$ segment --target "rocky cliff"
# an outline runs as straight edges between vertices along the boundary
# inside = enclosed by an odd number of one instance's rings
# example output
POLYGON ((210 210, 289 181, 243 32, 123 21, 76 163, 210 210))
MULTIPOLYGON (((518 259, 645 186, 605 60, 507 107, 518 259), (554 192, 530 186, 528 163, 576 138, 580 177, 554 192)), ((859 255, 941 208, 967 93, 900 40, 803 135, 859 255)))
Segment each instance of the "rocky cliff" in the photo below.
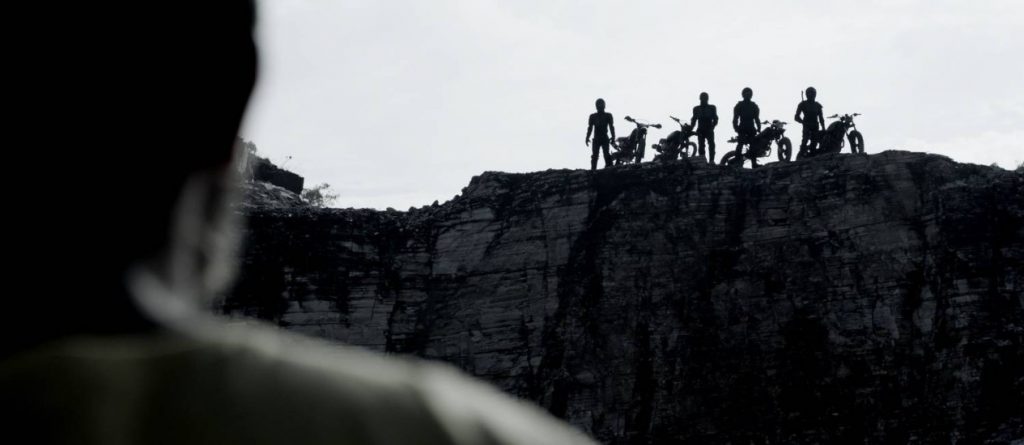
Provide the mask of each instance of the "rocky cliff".
POLYGON ((599 171, 557 170, 527 174, 486 173, 474 179, 461 195, 444 204, 404 212, 299 208, 252 210, 241 281, 221 307, 226 314, 262 318, 300 332, 395 353, 406 353, 449 362, 518 396, 530 399, 608 443, 1005 443, 1024 435, 1024 173, 958 163, 939 156, 898 151, 868 156, 839 155, 739 171, 692 162, 628 166, 599 171))

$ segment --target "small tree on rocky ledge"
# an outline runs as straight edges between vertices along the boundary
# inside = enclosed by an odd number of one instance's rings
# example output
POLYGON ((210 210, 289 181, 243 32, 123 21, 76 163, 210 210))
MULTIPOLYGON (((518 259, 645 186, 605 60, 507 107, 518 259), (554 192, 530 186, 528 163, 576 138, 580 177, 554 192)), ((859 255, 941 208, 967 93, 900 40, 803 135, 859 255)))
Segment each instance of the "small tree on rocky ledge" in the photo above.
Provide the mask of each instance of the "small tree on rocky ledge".
POLYGON ((338 197, 338 194, 332 192, 329 184, 325 183, 320 184, 303 190, 301 196, 303 200, 312 206, 320 208, 327 207, 333 204, 338 197))

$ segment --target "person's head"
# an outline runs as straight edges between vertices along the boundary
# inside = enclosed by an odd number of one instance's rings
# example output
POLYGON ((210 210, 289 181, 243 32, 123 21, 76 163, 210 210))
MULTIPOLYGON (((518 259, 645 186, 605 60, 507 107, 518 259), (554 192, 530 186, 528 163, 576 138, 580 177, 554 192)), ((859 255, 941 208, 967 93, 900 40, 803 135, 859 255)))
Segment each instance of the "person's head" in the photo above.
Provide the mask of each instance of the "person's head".
POLYGON ((808 100, 813 101, 816 99, 816 89, 813 87, 808 87, 806 90, 806 96, 808 100))
POLYGON ((129 289, 132 272, 145 269, 172 288, 188 290, 193 296, 212 286, 225 284, 231 268, 231 235, 237 232, 227 206, 234 181, 232 163, 238 129, 256 77, 256 50, 252 35, 255 17, 252 0, 205 2, 186 0, 124 8, 122 16, 105 18, 106 23, 89 25, 103 31, 87 36, 90 66, 56 84, 63 94, 35 124, 68 137, 51 139, 46 150, 35 150, 40 173, 48 179, 35 192, 60 196, 26 217, 30 239, 17 255, 24 258, 19 268, 49 283, 38 300, 25 303, 34 311, 50 306, 60 309, 44 311, 53 319, 23 341, 27 344, 74 333, 104 331, 123 332, 148 323, 129 289), (58 231, 43 228, 71 220, 58 231))
MULTIPOLYGON (((132 101, 128 108, 143 116, 140 126, 148 133, 146 149, 130 144, 120 149, 119 157, 133 161, 134 167, 121 176, 131 176, 141 201, 124 212, 126 217, 145 215, 149 223, 132 234, 134 247, 123 253, 128 263, 163 261, 168 254, 189 242, 201 242, 192 248, 210 248, 212 239, 194 239, 208 236, 207 229, 222 222, 235 179, 233 164, 239 127, 256 79, 257 55, 252 33, 256 14, 252 0, 230 0, 213 6, 181 7, 164 7, 165 20, 152 20, 158 25, 141 37, 156 40, 161 39, 161 34, 172 36, 165 50, 152 53, 153 62, 163 66, 167 72, 141 78, 144 88, 141 100, 132 101)), ((214 252, 206 252, 197 262, 213 262, 214 252)), ((116 95, 132 94, 126 88, 116 95)), ((128 241, 127 235, 118 239, 128 241)))
POLYGON ((708 93, 704 92, 701 92, 699 96, 700 104, 705 105, 708 103, 709 97, 708 93))
POLYGON ((752 98, 753 93, 751 88, 747 87, 745 87, 742 91, 741 95, 744 100, 751 100, 752 98))
POLYGON ((595 103, 595 107, 599 112, 603 112, 605 109, 605 102, 603 98, 598 98, 595 103))

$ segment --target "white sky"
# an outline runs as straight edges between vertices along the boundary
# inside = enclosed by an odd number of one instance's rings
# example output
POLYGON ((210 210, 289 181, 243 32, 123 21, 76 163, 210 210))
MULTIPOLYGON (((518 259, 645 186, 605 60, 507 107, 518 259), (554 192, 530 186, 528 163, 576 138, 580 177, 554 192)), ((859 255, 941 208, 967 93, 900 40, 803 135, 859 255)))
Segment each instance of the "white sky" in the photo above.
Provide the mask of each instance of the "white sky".
MULTIPOLYGON (((527 172, 552 168, 589 168, 590 148, 585 146, 586 120, 597 97, 604 97, 622 136, 632 128, 622 118, 627 115, 669 125, 647 137, 652 143, 672 129, 668 114, 688 118, 700 92, 707 90, 723 121, 717 132, 719 158, 729 145, 731 110, 744 86, 752 87, 763 118, 791 121, 803 87, 816 86, 826 114, 860 112, 857 122, 870 154, 889 149, 929 150, 960 161, 1013 168, 1024 160, 1024 0, 747 1, 658 1, 456 0, 398 1, 262 0, 260 6, 261 75, 241 136, 256 143, 262 155, 305 177, 307 185, 326 182, 340 195, 336 207, 408 208, 450 199, 476 175, 485 171, 527 172)), ((792 125, 788 135, 799 144, 799 125, 792 125)))

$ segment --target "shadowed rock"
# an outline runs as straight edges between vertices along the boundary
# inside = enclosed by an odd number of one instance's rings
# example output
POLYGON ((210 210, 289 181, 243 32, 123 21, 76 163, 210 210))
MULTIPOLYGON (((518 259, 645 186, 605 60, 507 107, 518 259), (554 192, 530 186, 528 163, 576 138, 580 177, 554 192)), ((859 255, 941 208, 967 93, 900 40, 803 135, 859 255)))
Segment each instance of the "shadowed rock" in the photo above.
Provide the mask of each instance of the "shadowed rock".
POLYGON ((1024 435, 1024 270, 1024 174, 955 162, 941 156, 892 151, 870 156, 836 155, 739 171, 689 161, 624 166, 601 171, 557 170, 526 174, 486 173, 475 178, 459 197, 442 205, 401 212, 314 209, 252 210, 242 280, 220 309, 229 315, 259 317, 293 330, 381 350, 447 361, 541 405, 609 443, 910 443, 1006 441, 1024 435))

